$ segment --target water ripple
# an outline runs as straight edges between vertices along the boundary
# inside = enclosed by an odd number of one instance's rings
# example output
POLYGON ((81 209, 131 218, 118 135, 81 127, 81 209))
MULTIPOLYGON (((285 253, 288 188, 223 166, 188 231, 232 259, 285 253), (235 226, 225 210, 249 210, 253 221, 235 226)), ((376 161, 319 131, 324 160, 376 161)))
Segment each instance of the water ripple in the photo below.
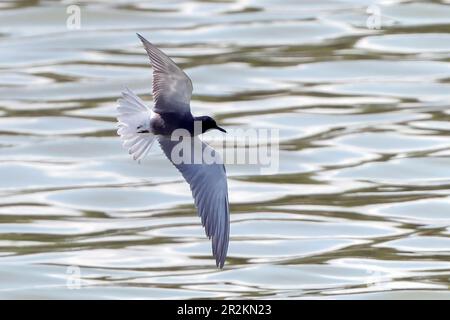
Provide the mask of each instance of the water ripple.
MULTIPOLYGON (((66 3, 13 1, 0 4, 0 140, 0 298, 112 298, 116 299, 247 298, 401 299, 410 298, 449 299, 450 211, 449 78, 449 7, 446 2, 386 1, 379 5, 381 15, 380 30, 367 29, 367 1, 278 1, 274 0, 226 1, 116 1, 83 2, 80 31, 66 29, 66 3), (277 174, 261 175, 259 166, 228 165, 231 208, 231 242, 225 270, 216 269, 187 185, 156 147, 141 165, 133 162, 121 147, 115 132, 115 104, 121 90, 127 85, 150 103, 151 70, 134 32, 141 32, 167 52, 190 74, 194 82, 193 113, 214 115, 229 129, 274 128, 280 130, 280 166, 277 174), (81 290, 70 290, 67 286, 69 267, 80 267, 81 290)), ((212 134, 204 137, 214 142, 212 134)))

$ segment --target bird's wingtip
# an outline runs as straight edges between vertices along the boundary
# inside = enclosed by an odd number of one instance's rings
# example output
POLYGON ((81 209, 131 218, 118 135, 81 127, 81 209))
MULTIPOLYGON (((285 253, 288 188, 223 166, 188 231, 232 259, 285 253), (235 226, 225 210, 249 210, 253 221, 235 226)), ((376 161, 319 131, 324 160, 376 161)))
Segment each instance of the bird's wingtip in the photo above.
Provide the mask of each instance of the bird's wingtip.
POLYGON ((223 269, 225 263, 226 257, 226 252, 225 255, 222 251, 222 253, 214 252, 213 254, 215 258, 216 262, 216 267, 220 269, 223 269))
POLYGON ((137 37, 144 43, 149 41, 148 40, 144 38, 141 34, 137 33, 136 32, 137 37))

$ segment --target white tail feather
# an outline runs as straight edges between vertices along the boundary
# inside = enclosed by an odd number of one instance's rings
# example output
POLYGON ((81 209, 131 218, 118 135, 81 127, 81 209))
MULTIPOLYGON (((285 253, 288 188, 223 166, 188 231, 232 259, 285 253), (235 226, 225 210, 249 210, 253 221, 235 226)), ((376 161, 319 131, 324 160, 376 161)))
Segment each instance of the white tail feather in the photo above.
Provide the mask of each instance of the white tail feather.
POLYGON ((150 121, 153 115, 153 111, 145 105, 143 101, 129 89, 122 92, 122 98, 118 99, 118 106, 117 108, 118 114, 117 118, 118 122, 118 128, 117 132, 123 141, 123 145, 133 157, 134 160, 138 160, 140 162, 148 153, 155 139, 155 135, 152 134, 150 125, 150 121))

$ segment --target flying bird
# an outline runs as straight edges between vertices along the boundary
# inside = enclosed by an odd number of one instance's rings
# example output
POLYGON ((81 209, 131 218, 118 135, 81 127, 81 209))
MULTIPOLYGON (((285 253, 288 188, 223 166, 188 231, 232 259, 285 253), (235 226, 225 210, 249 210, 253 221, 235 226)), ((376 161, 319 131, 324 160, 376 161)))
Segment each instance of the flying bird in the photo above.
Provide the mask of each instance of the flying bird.
POLYGON ((210 146, 199 139, 198 135, 211 129, 215 129, 226 132, 223 128, 219 127, 214 119, 208 116, 193 117, 190 108, 190 104, 193 88, 191 80, 170 58, 139 34, 137 34, 147 53, 153 69, 153 78, 152 91, 154 103, 153 108, 149 108, 141 99, 130 90, 126 89, 122 92, 122 96, 118 101, 118 134, 121 138, 125 147, 134 160, 140 161, 147 155, 154 141, 158 141, 163 152, 182 175, 190 187, 196 208, 207 236, 212 240, 212 251, 217 267, 223 268, 228 250, 230 224, 229 219, 229 207, 226 171, 219 154, 210 146), (196 162, 192 154, 188 156, 189 161, 181 162, 175 159, 173 153, 178 143, 170 138, 176 129, 184 129, 191 138, 191 143, 200 147, 203 154, 210 154, 220 161, 207 161, 202 157, 196 162), (201 125, 201 130, 196 130, 196 123, 201 125))

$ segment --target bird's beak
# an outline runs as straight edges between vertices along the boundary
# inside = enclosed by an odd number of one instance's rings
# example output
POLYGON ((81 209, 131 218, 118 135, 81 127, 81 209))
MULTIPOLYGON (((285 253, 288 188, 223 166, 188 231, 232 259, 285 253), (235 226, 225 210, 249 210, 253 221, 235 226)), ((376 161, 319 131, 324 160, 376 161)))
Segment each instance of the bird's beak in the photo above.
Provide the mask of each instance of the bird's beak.
POLYGON ((225 133, 226 133, 228 132, 224 129, 218 126, 217 125, 216 129, 225 133))

